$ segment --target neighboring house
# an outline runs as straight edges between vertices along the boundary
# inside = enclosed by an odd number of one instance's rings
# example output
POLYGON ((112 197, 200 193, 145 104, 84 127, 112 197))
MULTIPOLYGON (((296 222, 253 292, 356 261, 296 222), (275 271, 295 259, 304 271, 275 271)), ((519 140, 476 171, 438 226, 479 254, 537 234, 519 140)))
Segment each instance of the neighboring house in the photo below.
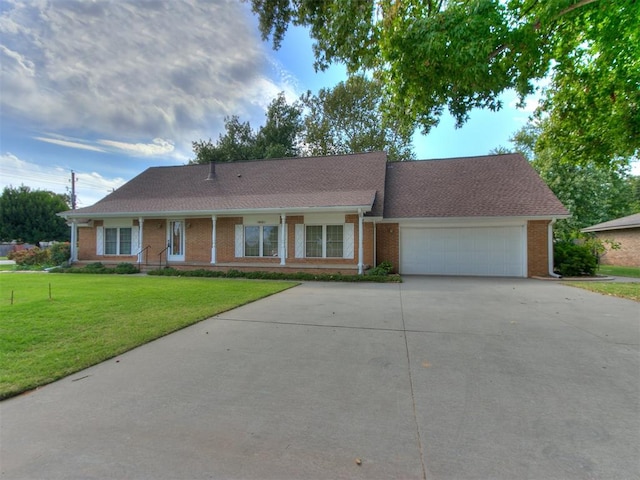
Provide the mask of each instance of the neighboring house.
POLYGON ((640 213, 627 216, 581 229, 584 233, 594 233, 597 238, 604 241, 606 249, 605 253, 600 259, 600 263, 610 265, 640 267, 640 213), (612 243, 617 248, 612 248, 612 243))
POLYGON ((554 220, 569 216, 564 207, 520 154, 513 154, 410 162, 388 163, 384 151, 349 155, 277 159, 245 162, 150 168, 91 207, 60 213, 72 225, 73 262, 130 262, 186 268, 321 272, 351 274, 362 273, 368 268, 388 260, 401 274, 469 275, 522 277, 548 275, 552 255, 551 226, 554 220))

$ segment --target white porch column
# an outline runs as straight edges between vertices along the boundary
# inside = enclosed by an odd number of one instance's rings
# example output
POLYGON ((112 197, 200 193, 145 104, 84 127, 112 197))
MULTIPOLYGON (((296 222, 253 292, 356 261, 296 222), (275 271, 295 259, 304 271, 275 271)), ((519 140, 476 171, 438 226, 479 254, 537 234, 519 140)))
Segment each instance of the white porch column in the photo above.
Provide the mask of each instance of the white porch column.
POLYGON ((144 261, 143 254, 144 245, 143 244, 143 230, 144 220, 141 216, 138 219, 138 250, 139 248, 138 257, 138 262, 141 263, 144 261))
POLYGON ((363 274, 363 213, 360 208, 358 211, 358 228, 359 226, 358 233, 358 274, 363 274))
POLYGON ((211 264, 215 264, 216 262, 216 223, 217 217, 214 215, 212 215, 212 228, 211 237, 212 241, 211 256, 211 264))
POLYGON ((281 224, 280 247, 280 265, 286 265, 286 214, 281 214, 281 224))
POLYGON ((76 220, 72 220, 71 225, 70 251, 70 262, 74 262, 78 261, 77 232, 77 225, 76 220))

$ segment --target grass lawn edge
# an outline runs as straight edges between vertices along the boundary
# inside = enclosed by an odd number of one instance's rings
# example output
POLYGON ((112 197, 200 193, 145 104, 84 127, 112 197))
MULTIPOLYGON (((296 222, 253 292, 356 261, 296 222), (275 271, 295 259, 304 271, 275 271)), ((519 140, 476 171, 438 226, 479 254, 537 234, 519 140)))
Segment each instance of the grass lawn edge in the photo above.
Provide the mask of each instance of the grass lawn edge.
POLYGON ((563 279, 562 283, 568 286, 578 288, 603 295, 624 299, 637 302, 640 302, 640 283, 636 282, 634 283, 630 282, 590 281, 586 282, 582 281, 564 281, 563 279))
MULTIPOLYGON (((94 361, 86 362, 82 362, 76 366, 67 367, 64 372, 57 374, 52 374, 45 379, 25 383, 21 388, 16 388, 0 391, 0 401, 2 401, 16 396, 27 394, 52 383, 70 377, 86 369, 112 359, 171 334, 192 326, 221 314, 290 289, 300 285, 300 282, 290 281, 283 282, 281 281, 277 283, 284 283, 289 284, 280 290, 266 294, 258 298, 246 300, 214 312, 199 316, 187 323, 182 324, 164 331, 158 334, 139 342, 119 347, 105 355, 98 358, 94 361)), ((265 280, 248 280, 252 282, 261 282, 270 283, 273 281, 265 280)), ((228 281, 232 279, 219 279, 228 281)))

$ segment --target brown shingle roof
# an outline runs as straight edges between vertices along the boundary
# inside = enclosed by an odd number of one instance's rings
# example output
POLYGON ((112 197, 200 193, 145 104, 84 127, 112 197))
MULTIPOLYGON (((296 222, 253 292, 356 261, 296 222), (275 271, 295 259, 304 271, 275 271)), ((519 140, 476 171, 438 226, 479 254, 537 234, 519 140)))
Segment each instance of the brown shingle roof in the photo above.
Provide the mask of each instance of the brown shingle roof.
POLYGON ((384 218, 455 217, 553 216, 567 216, 568 212, 521 154, 507 154, 486 156, 394 163, 387 165, 386 199, 384 211, 384 218))
POLYGON ((381 216, 384 203, 384 192, 386 157, 384 151, 359 154, 322 157, 292 158, 215 164, 215 177, 207 181, 210 165, 193 165, 150 168, 92 206, 65 213, 75 216, 130 214, 146 214, 176 212, 218 212, 231 210, 294 209, 371 206, 370 215, 381 216))
POLYGON ((640 228, 640 213, 634 214, 598 224, 582 229, 582 232, 594 232, 612 230, 635 228, 640 228))
POLYGON ((62 214, 79 218, 89 218, 93 216, 189 214, 263 210, 305 211, 310 208, 322 209, 360 207, 371 208, 369 215, 391 218, 508 216, 559 217, 567 216, 568 212, 523 157, 515 154, 395 163, 387 165, 384 151, 360 154, 320 157, 309 157, 215 164, 215 177, 208 179, 210 165, 194 165, 150 168, 92 206, 62 214))

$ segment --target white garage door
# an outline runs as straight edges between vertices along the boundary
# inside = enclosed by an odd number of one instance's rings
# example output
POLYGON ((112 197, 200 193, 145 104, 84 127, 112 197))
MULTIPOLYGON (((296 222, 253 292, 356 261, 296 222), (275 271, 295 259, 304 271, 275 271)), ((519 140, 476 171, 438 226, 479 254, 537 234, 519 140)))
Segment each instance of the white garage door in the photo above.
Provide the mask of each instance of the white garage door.
POLYGON ((509 276, 524 277, 525 273, 524 226, 505 226, 507 227, 447 228, 401 227, 400 273, 405 274, 499 276, 509 276))

